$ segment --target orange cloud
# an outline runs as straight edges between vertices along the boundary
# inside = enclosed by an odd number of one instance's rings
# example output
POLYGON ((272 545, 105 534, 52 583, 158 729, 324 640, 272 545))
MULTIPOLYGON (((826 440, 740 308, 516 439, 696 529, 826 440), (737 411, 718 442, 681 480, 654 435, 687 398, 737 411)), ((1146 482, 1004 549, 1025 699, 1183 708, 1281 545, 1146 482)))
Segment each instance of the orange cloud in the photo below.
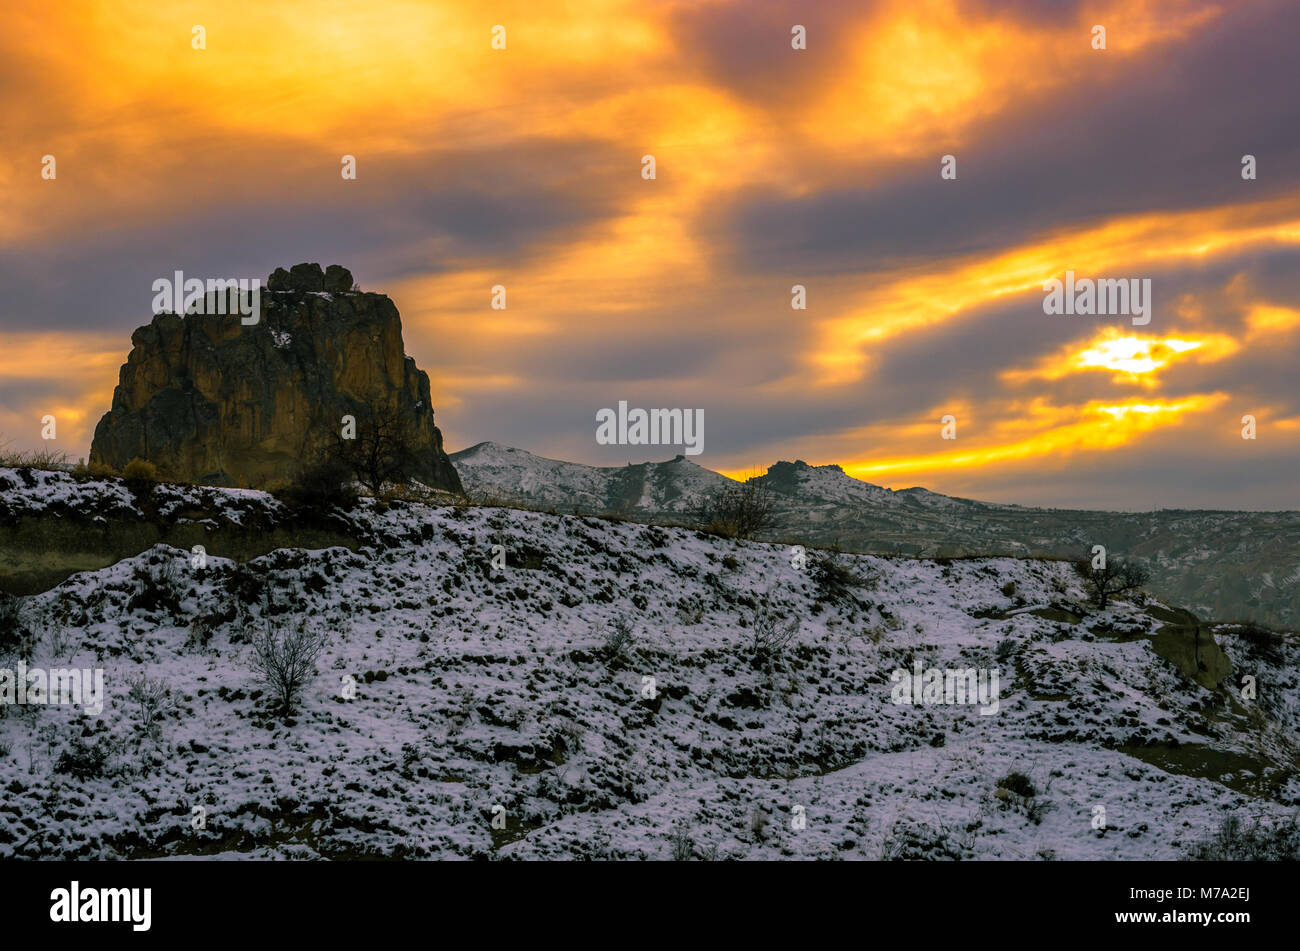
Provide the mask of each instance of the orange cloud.
MULTIPOLYGON (((746 380, 744 346, 782 320, 796 329, 798 372, 783 380, 784 362, 747 390, 757 398, 858 381, 869 372, 872 345, 954 322, 1008 297, 1026 294, 1026 320, 1053 320, 1034 311, 1045 280, 1064 271, 1117 276, 1215 259, 1261 246, 1300 244, 1300 196, 1196 211, 1140 214, 1038 234, 1018 246, 809 288, 821 308, 851 285, 852 297, 819 323, 790 317, 780 276, 769 313, 740 294, 729 300, 729 281, 753 289, 756 275, 722 273, 729 249, 701 213, 756 185, 769 194, 806 195, 904 155, 932 162, 1000 120, 1194 33, 1224 11, 1192 0, 1113 0, 1090 3, 1073 19, 975 13, 957 0, 899 0, 847 10, 837 23, 848 41, 833 75, 769 103, 747 99, 712 81, 672 25, 681 3, 582 0, 551 6, 507 0, 485 12, 471 4, 393 0, 374 10, 340 0, 172 6, 127 0, 15 9, 0 48, 57 96, 5 96, 0 135, 31 147, 0 158, 10 215, 0 216, 0 245, 133 226, 270 194, 323 194, 337 185, 339 156, 358 155, 362 188, 377 159, 443 150, 507 149, 531 139, 595 143, 628 167, 606 213, 510 266, 447 260, 436 247, 408 249, 441 267, 385 288, 400 304, 413 352, 425 340, 444 365, 429 363, 439 407, 455 407, 488 390, 537 388, 512 362, 536 348, 617 331, 616 324, 685 302, 739 342, 699 388, 746 380), (41 182, 36 159, 47 150, 60 159, 58 182, 41 182), (1090 49, 1090 24, 1108 25, 1108 51, 1090 49), (509 309, 490 310, 490 287, 507 286, 509 309), (640 178, 642 154, 656 156, 658 178, 640 178), (492 26, 507 29, 507 50, 491 49, 492 26), (207 49, 190 48, 194 23, 205 26, 207 49)), ((881 445, 883 458, 848 463, 854 474, 886 478, 1116 448, 1217 404, 1222 394, 1052 407, 1029 393, 1022 403, 995 405, 954 401, 925 422, 895 422, 826 437, 828 443, 881 445), (960 441, 930 452, 941 414, 959 419, 960 441)), ((1151 389, 1181 365, 1229 358, 1241 345, 1222 334, 1200 332, 1201 300, 1158 300, 1149 333, 1110 328, 1001 378, 1017 385, 1093 372, 1151 389)), ((60 432, 83 437, 108 404, 116 371, 129 347, 125 336, 0 334, 0 380, 60 381, 60 432)), ((1300 310, 1257 303, 1246 309, 1250 339, 1300 327, 1300 310)), ((36 424, 30 406, 0 411, 0 428, 29 433, 36 424)))
MULTIPOLYGON (((1300 196, 1248 206, 1235 205, 1203 211, 1138 215, 1111 221, 1097 227, 1045 235, 1020 247, 991 255, 971 256, 944 265, 922 276, 901 276, 869 292, 850 313, 825 321, 807 356, 812 380, 822 386, 839 385, 859 379, 867 370, 866 345, 957 319, 1002 298, 1028 292, 1041 294, 1044 282, 1070 268, 1081 274, 1129 276, 1148 268, 1233 253, 1266 244, 1300 244, 1300 196)), ((1024 319, 1063 319, 1042 314, 1031 301, 1024 319)), ((1158 300, 1155 320, 1161 320, 1158 300)))
POLYGON ((108 335, 85 335, 69 333, 0 333, 0 380, 20 386, 25 383, 51 384, 51 396, 33 399, 28 405, 0 407, 0 434, 12 441, 17 449, 45 448, 80 453, 88 447, 94 426, 109 407, 119 368, 126 356, 121 341, 108 335), (57 439, 46 442, 41 438, 42 418, 46 415, 55 416, 57 439))
POLYGON ((1278 334, 1291 331, 1300 326, 1300 310, 1281 306, 1260 304, 1252 307, 1246 317, 1252 338, 1262 334, 1278 334))
MULTIPOLYGON (((1113 403, 1094 401, 1078 407, 1039 408, 1046 415, 1055 416, 1058 420, 1048 427, 1023 438, 977 445, 971 448, 897 455, 843 464, 844 471, 851 476, 889 486, 899 478, 941 473, 954 468, 964 469, 1116 449, 1130 443, 1158 427, 1177 423, 1187 415, 1203 413, 1220 405, 1229 398, 1225 393, 1196 394, 1180 400, 1113 403)), ((959 430, 958 439, 971 439, 970 429, 959 430)), ((933 426, 933 439, 939 440, 939 426, 933 426)))
POLYGON ((1188 2, 1141 3, 1115 2, 1090 9, 1087 22, 1064 20, 1048 26, 1006 18, 974 19, 969 9, 954 0, 900 0, 882 8, 871 20, 848 27, 856 33, 852 48, 860 51, 801 115, 801 132, 830 150, 853 148, 879 154, 906 155, 933 153, 936 140, 954 146, 966 140, 970 131, 993 116, 1081 78, 1104 63, 1098 57, 1122 58, 1182 37, 1219 15, 1219 10, 1188 2), (1110 23, 1106 52, 1092 49, 1090 28, 1092 23, 1110 23))
POLYGON ((1158 383, 1158 372, 1185 358, 1206 362, 1221 360, 1237 352, 1241 347, 1234 338, 1221 334, 1197 334, 1194 340, 1171 336, 1164 338, 1124 333, 1113 327, 1100 331, 1091 341, 1082 345, 1071 344, 1039 362, 1036 367, 1026 370, 1011 369, 1000 374, 1002 381, 1019 385, 1035 379, 1056 380, 1074 374, 1091 371, 1110 372, 1113 378, 1152 387, 1158 383))

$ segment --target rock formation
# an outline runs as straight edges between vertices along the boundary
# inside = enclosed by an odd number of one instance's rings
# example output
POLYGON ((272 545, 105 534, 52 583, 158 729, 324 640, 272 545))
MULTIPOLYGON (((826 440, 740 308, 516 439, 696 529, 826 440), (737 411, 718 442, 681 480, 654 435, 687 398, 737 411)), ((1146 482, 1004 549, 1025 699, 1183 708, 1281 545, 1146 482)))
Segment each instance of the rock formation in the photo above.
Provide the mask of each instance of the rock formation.
POLYGON ((375 412, 401 420, 417 457, 415 478, 433 487, 461 491, 460 479, 444 452, 441 433, 435 426, 428 376, 404 352, 399 312, 386 294, 354 292, 351 272, 337 265, 300 264, 287 271, 278 267, 261 292, 257 323, 215 313, 159 314, 132 335, 133 349, 121 371, 112 406, 96 427, 89 459, 120 468, 136 456, 148 460, 171 478, 213 485, 271 488, 287 483, 303 464, 335 445, 345 416, 354 416, 360 426, 375 412))

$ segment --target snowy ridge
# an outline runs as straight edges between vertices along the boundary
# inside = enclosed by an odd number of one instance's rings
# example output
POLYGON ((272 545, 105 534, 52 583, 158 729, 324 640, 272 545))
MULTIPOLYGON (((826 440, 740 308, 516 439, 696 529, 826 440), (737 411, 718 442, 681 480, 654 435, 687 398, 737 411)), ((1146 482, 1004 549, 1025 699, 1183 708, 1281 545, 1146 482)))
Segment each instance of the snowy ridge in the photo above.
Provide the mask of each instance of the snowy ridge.
MULTIPOLYGON (((78 514, 101 518, 108 515, 140 516, 144 514, 136 497, 122 480, 114 478, 78 479, 68 472, 20 468, 0 468, 0 517, 11 519, 43 515, 78 514)), ((209 515, 223 518, 238 524, 249 514, 272 515, 283 511, 283 506, 269 493, 257 490, 164 483, 154 486, 151 491, 152 505, 161 518, 183 517, 184 510, 200 507, 207 509, 209 515)))
MULTIPOLYGON (((1258 512, 1164 511, 1145 513, 1033 508, 950 497, 918 487, 894 491, 852 478, 835 465, 812 466, 800 461, 776 463, 755 480, 772 491, 774 522, 760 537, 870 553, 942 557, 1013 555, 1071 559, 1089 557, 1094 544, 1144 561, 1151 570, 1153 592, 1203 615, 1256 622, 1290 631, 1300 626, 1300 512, 1258 512), (1280 564, 1286 571, 1269 573, 1280 564)), ((545 460, 526 452, 486 443, 452 457, 470 493, 542 510, 618 515, 648 522, 695 524, 698 501, 719 487, 736 483, 680 457, 669 462, 603 468, 545 460)))
POLYGON ((727 478, 688 461, 683 455, 666 462, 637 464, 620 467, 596 467, 544 458, 519 449, 486 442, 449 455, 470 495, 572 513, 639 515, 644 517, 677 515, 690 513, 711 490, 732 482, 727 478))
MULTIPOLYGON (((599 467, 550 459, 519 449, 486 441, 450 455, 469 490, 535 506, 556 505, 592 514, 594 505, 626 500, 628 481, 647 484, 651 490, 623 509, 644 514, 687 511, 711 491, 733 481, 679 456, 669 461, 641 463, 622 467, 599 467)), ((918 487, 894 491, 850 477, 836 464, 813 466, 800 461, 776 463, 755 479, 775 493, 792 498, 782 501, 812 506, 830 504, 898 508, 990 508, 991 504, 953 498, 918 487)))

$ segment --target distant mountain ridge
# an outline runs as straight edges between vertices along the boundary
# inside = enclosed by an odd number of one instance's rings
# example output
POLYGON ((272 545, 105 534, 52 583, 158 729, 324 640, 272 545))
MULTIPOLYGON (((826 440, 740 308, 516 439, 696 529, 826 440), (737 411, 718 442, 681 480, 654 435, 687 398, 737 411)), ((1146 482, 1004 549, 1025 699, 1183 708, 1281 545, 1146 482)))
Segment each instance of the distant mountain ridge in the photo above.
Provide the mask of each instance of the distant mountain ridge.
POLYGON ((550 459, 488 441, 449 455, 470 495, 484 495, 537 508, 554 508, 559 512, 614 513, 630 517, 688 516, 709 492, 733 481, 691 462, 683 454, 665 462, 649 462, 619 467, 599 467, 550 459))
MULTIPOLYGON (((728 477, 691 462, 682 454, 664 462, 646 462, 613 467, 600 467, 551 459, 523 450, 487 441, 449 455, 470 492, 490 493, 507 501, 613 514, 689 514, 712 491, 735 482, 728 477)), ((801 460, 776 462, 758 480, 777 493, 830 503, 894 505, 930 509, 958 506, 1019 508, 940 495, 919 487, 894 491, 849 477, 837 464, 813 466, 801 460)))
MULTIPOLYGON (((1233 512, 1172 510, 1138 513, 1033 508, 952 497, 919 487, 893 491, 848 476, 837 464, 814 466, 800 460, 777 462, 756 479, 771 489, 775 502, 774 526, 763 539, 881 554, 939 557, 998 555, 1075 560, 1090 557, 1093 545, 1104 545, 1110 553, 1145 560, 1152 572, 1151 590, 1214 618, 1252 621, 1293 631, 1300 624, 1300 512, 1233 512)), ((735 481, 678 456, 669 461, 600 467, 549 459, 521 450, 486 441, 450 456, 468 493, 524 506, 566 513, 615 515, 640 521, 692 523, 692 517, 709 493, 735 481)))

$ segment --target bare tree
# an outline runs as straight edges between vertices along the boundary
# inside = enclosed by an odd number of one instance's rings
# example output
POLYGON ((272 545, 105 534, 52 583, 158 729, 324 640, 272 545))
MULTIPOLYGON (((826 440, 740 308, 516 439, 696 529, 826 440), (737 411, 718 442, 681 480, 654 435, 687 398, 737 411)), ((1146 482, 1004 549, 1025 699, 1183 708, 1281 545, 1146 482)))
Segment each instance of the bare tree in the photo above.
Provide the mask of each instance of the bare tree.
POLYGON ((1106 560, 1102 567, 1094 567, 1090 561, 1079 561, 1076 566, 1084 580, 1084 584, 1094 605, 1100 609, 1105 609, 1112 598, 1138 590, 1149 581, 1149 572, 1138 563, 1121 558, 1112 558, 1106 560))
POLYGON ((774 518, 775 498, 765 484, 757 479, 750 479, 745 482, 721 487, 707 494, 697 506, 696 519, 705 531, 729 537, 753 538, 772 526, 774 518))
POLYGON ((340 432, 332 455, 348 467, 360 483, 376 494, 388 483, 400 484, 409 481, 418 469, 417 434, 413 412, 402 412, 396 403, 372 406, 358 421, 354 438, 344 438, 340 432))
POLYGON ((283 633, 276 632, 269 617, 265 621, 264 630, 253 637, 253 655, 251 666, 260 681, 264 683, 278 702, 280 714, 287 718, 292 715, 304 687, 314 672, 315 663, 328 644, 328 638, 322 631, 309 629, 304 618, 283 633))

